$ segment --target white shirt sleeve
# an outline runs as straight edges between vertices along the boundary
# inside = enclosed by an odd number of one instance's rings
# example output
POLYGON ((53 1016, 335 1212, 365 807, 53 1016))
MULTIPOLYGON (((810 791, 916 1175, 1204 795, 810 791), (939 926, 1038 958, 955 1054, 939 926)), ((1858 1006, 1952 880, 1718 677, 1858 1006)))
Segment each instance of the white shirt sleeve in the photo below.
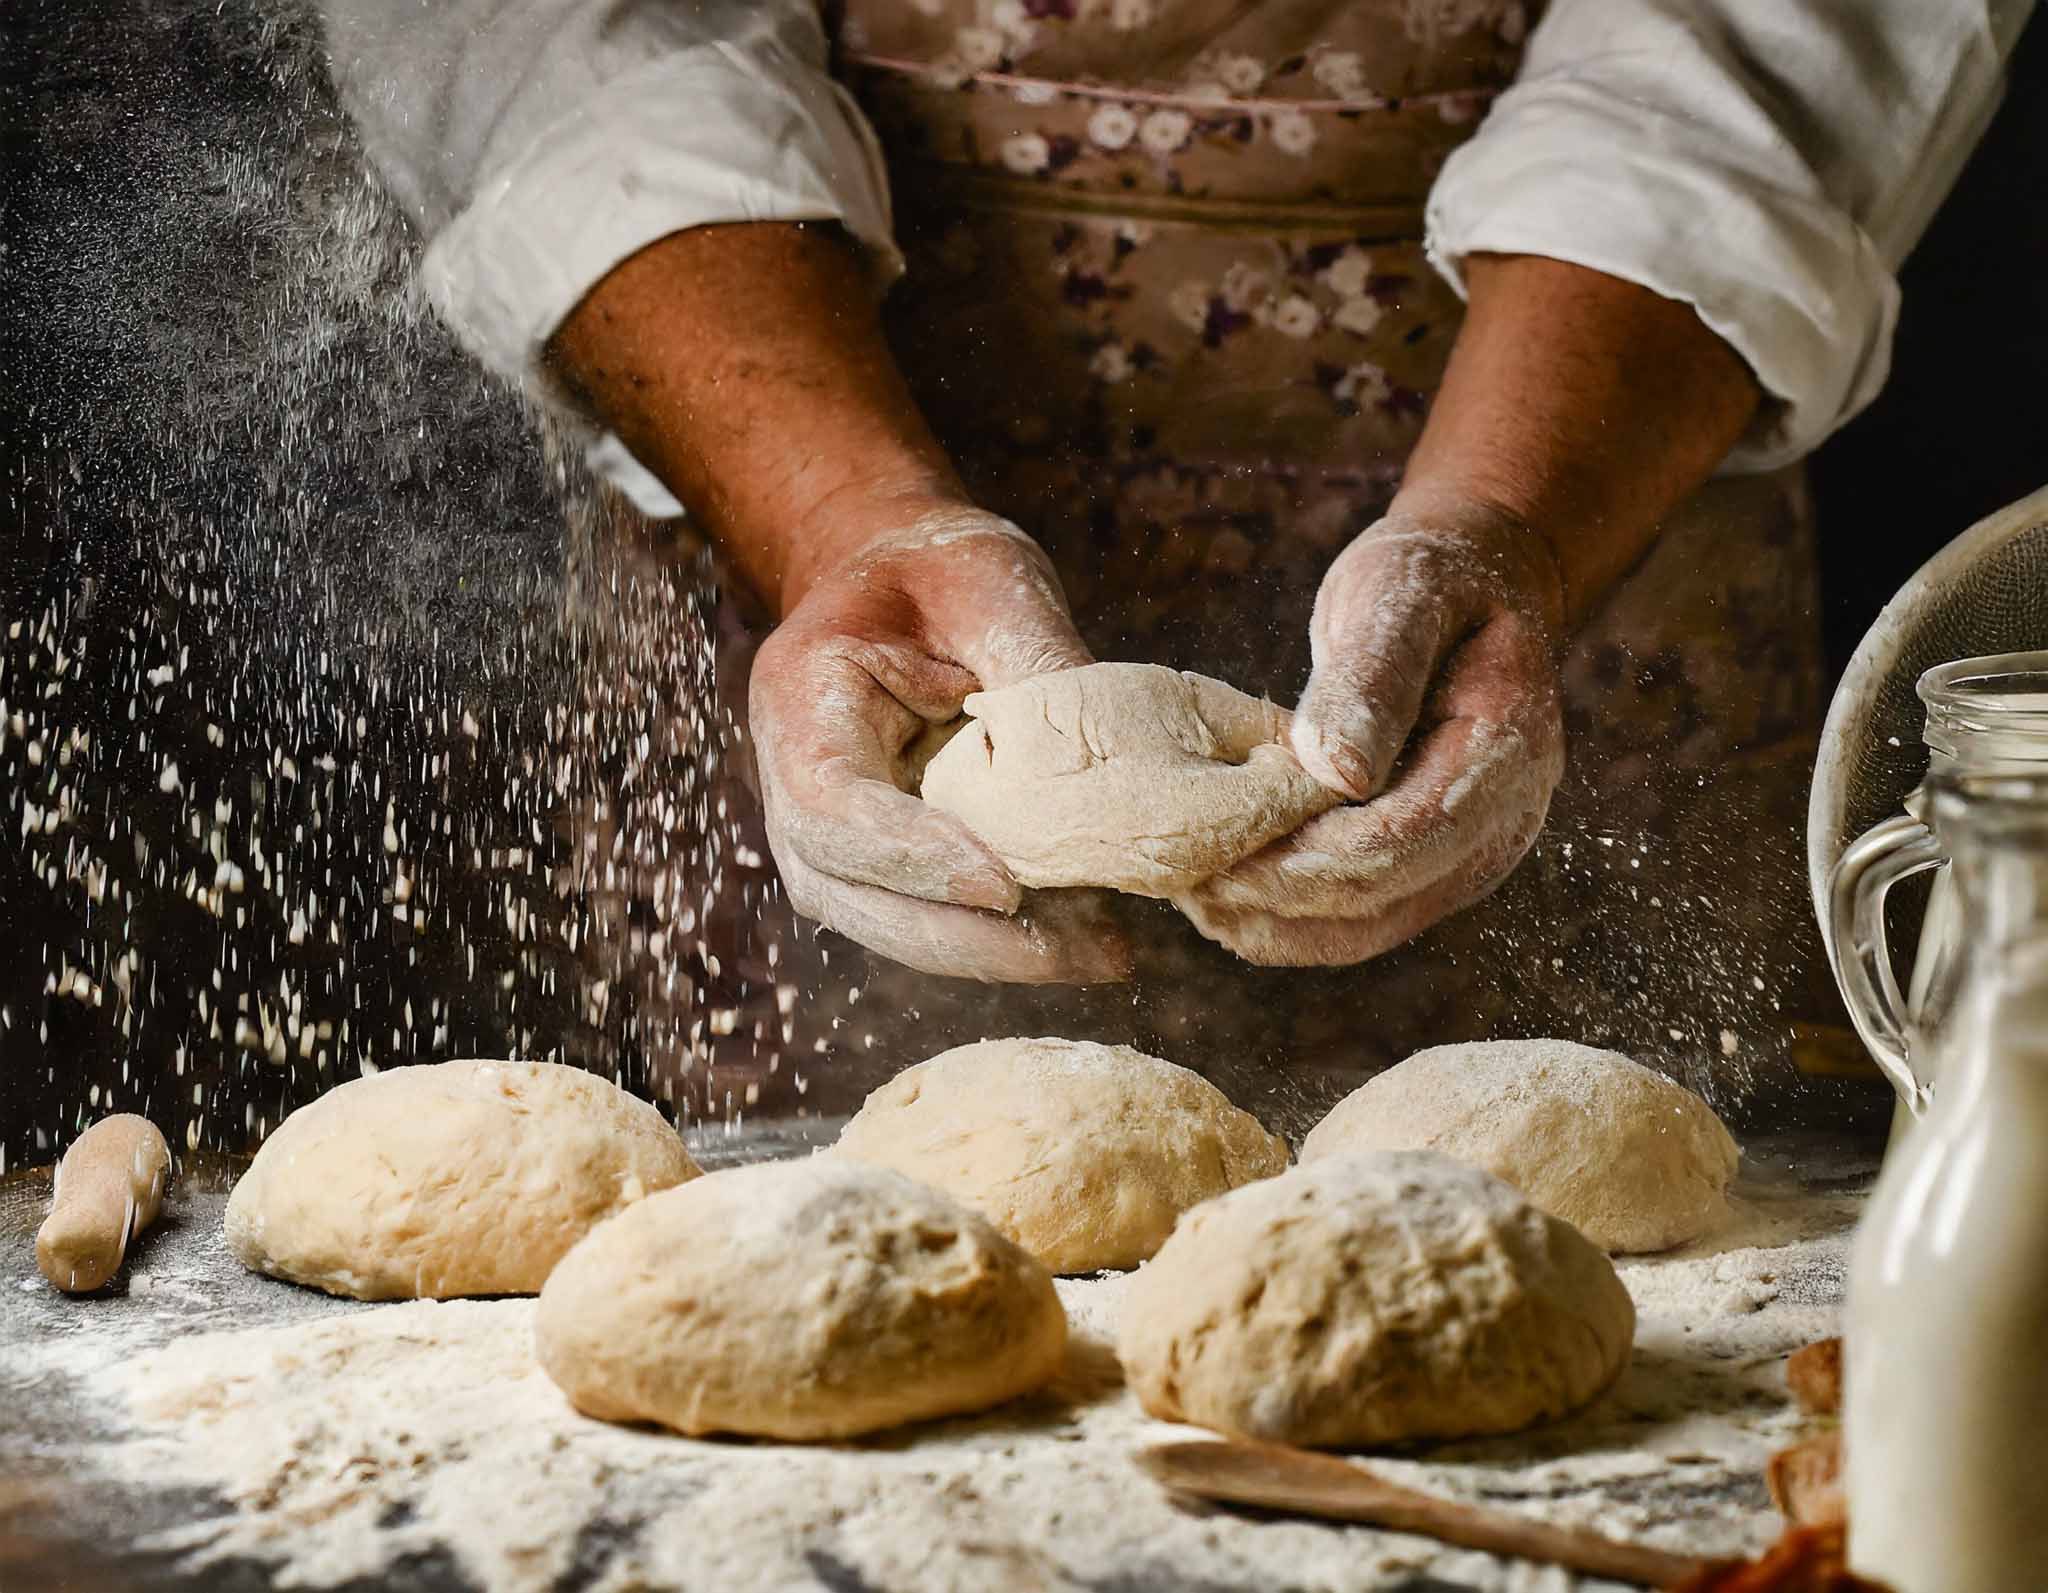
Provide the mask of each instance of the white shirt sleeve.
MULTIPOLYGON (((468 348, 494 370, 551 399, 538 359, 558 325, 612 268, 656 239, 699 225, 753 221, 835 220, 867 247, 882 281, 900 272, 880 151, 864 117, 826 71, 826 44, 814 0, 323 0, 334 81, 376 167, 427 240, 419 278, 426 295, 468 348)), ((593 447, 592 461, 653 514, 679 513, 675 500, 610 437, 593 447)))
POLYGON ((1557 0, 1530 40, 1521 78, 1497 103, 1477 136, 1450 157, 1427 206, 1430 256, 1461 293, 1460 261, 1473 252, 1530 253, 1582 264, 1693 305, 1705 323, 1744 356, 1771 400, 1727 468, 1767 469, 1803 456, 1875 397, 1886 379, 1899 296, 1894 273, 1952 184, 1997 105, 2003 68, 2032 0, 1557 0))

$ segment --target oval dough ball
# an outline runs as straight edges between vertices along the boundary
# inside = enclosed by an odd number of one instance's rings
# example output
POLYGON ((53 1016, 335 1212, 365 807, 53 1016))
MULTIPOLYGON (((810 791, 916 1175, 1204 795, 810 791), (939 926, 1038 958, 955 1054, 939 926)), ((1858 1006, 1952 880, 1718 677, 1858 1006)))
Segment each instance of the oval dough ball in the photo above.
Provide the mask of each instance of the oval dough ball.
POLYGON ((1118 1350, 1127 1378, 1148 1412, 1233 1434, 1306 1446, 1337 1447, 1510 1432, 1561 1415, 1587 1402, 1613 1381, 1629 1358, 1634 1309, 1609 1260, 1572 1228, 1539 1211, 1490 1175, 1429 1152, 1332 1157, 1222 1197, 1191 1212, 1126 1293, 1118 1350))
POLYGON ((985 1409, 1042 1386, 1062 1367, 1066 1318, 1047 1271, 970 1209, 893 1173, 829 1156, 728 1170, 644 1201, 593 1232, 562 1261, 542 1292, 535 1327, 540 1362, 580 1411, 610 1420, 655 1422, 687 1434, 734 1433, 797 1440, 842 1438, 907 1422, 985 1409))
POLYGON ((1303 1142, 1302 1161, 1361 1150, 1424 1149, 1440 1152, 1493 1173, 1612 1253, 1654 1252, 1689 1242, 1721 1224, 1727 1217, 1726 1193, 1740 1161, 1736 1143, 1714 1112, 1693 1092, 1620 1054, 1554 1039, 1449 1045, 1419 1052, 1368 1082, 1337 1105, 1303 1142))
POLYGON ((1289 713, 1206 677, 1145 664, 1099 663, 1044 675, 964 701, 971 719, 928 764, 922 782, 923 799, 960 819, 997 853, 1022 885, 1035 888, 1095 885, 1162 899, 1181 894, 1341 802, 1303 770, 1287 746, 1289 713))
POLYGON ((223 1224, 228 1248, 246 1267, 337 1294, 372 1300, 536 1293, 558 1260, 598 1222, 645 1196, 700 1175, 675 1131, 652 1105, 581 1069, 549 1063, 465 1060, 393 1069, 345 1083, 290 1115, 266 1141, 231 1196, 223 1224))
POLYGON ((1288 1147, 1197 1074, 1130 1048, 1046 1038, 989 1040, 951 1050, 904 1071, 872 1093, 836 1142, 839 1154, 888 1167, 965 1201, 1055 1272, 1069 1274, 1135 1266, 1158 1250, 1182 1212, 1225 1191, 1285 1169, 1288 1147))

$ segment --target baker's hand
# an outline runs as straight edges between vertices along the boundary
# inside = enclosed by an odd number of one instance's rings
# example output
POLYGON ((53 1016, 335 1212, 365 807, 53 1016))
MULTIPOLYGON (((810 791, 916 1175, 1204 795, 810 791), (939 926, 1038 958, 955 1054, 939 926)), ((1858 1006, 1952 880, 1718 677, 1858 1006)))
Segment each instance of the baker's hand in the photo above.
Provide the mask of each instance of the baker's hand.
POLYGON ((908 527, 873 538, 814 577, 758 654, 750 680, 749 714, 761 773, 768 838, 797 911, 921 971, 1022 983, 1088 983, 1129 977, 1129 949, 1097 904, 1087 896, 1035 897, 1028 901, 1002 862, 959 821, 925 804, 913 793, 939 728, 957 717, 967 694, 1089 661, 1044 552, 1018 528, 991 514, 962 509, 928 514, 908 527))
POLYGON ((1542 537, 1497 512, 1459 502, 1397 503, 1391 513, 1356 539, 1334 563, 1320 588, 1311 623, 1313 673, 1292 726, 1293 749, 1310 774, 1359 804, 1335 809, 1204 884, 1183 905, 1202 932, 1254 962, 1277 965, 1348 965, 1388 950, 1491 891, 1524 856, 1539 831, 1563 768, 1564 746, 1556 652, 1565 608, 1557 562, 1542 537))

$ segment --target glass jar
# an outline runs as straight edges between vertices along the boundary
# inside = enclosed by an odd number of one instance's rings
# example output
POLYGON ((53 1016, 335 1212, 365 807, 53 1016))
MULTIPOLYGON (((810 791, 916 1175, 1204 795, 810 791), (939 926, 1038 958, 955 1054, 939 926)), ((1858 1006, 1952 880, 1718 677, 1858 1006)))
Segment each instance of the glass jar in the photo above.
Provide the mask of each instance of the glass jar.
MULTIPOLYGON (((1932 1081, 1932 1059, 1910 1037, 1934 1032, 1953 1003, 1960 969, 1960 917, 1944 844, 1925 822, 1926 784, 1906 800, 1905 812, 1875 826, 1845 850, 1833 873, 1830 904, 1834 971, 1859 1035, 1898 1092, 1902 1120, 1925 1111, 1932 1081), (1932 887, 1905 993, 1899 991, 1884 918, 1888 893, 1900 880, 1931 869, 1940 869, 1932 887)), ((1924 732, 1931 781, 1949 774, 2048 775, 2048 651, 1956 660, 1925 672, 1916 688, 1926 710, 1924 732)))
POLYGON ((2048 1588, 2048 1470, 2039 1453, 2048 1425, 2048 970, 2048 776, 1985 776, 1943 768, 1918 794, 1932 833, 1917 845, 1947 857, 1954 931, 1942 941, 1944 1014, 1930 1026, 1906 1016, 1897 1025, 1924 1115, 1886 1164, 1852 1250, 1846 1328, 1844 1432, 1850 1566, 1905 1593, 2041 1593, 2048 1588))

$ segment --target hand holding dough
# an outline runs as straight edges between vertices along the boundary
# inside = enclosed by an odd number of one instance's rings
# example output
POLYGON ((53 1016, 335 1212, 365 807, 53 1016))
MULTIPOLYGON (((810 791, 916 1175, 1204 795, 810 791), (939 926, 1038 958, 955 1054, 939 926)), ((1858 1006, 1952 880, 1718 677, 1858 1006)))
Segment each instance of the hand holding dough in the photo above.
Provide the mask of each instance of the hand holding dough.
POLYGON ((868 539, 817 576, 758 651, 749 682, 749 710, 769 843, 790 901, 798 912, 912 968, 952 976, 1027 983, 1112 981, 1129 977, 1129 950, 1107 915, 1065 903, 1028 902, 997 856, 964 825, 915 798, 927 738, 954 721, 967 694, 1088 661, 1045 552, 1016 526, 979 510, 932 512, 909 526, 868 539))
POLYGON ((1379 955, 1487 894, 1511 872, 1535 841, 1564 768, 1565 744, 1555 645, 1564 616, 1558 567, 1543 537, 1489 507, 1410 488, 1386 517, 1358 537, 1332 564, 1318 591, 1310 631, 1314 669, 1291 726, 1292 748, 1319 781, 1359 801, 1311 821, 1279 844, 1206 882, 1182 907, 1205 935, 1254 962, 1270 965, 1342 965, 1379 955))
POLYGON ((145 1117, 122 1113, 97 1122, 72 1145, 58 1166, 51 1211, 37 1234, 37 1266, 52 1284, 70 1294, 98 1290, 120 1268, 128 1243, 158 1216, 171 1159, 164 1137, 145 1117))
POLYGON ((1027 887, 1103 886, 1164 899, 1182 894, 1343 800, 1306 773, 1287 746, 1290 717, 1284 710, 1206 677, 1145 664, 1100 663, 1058 671, 965 698, 971 720, 927 766, 921 791, 926 802, 962 820, 1027 887))

